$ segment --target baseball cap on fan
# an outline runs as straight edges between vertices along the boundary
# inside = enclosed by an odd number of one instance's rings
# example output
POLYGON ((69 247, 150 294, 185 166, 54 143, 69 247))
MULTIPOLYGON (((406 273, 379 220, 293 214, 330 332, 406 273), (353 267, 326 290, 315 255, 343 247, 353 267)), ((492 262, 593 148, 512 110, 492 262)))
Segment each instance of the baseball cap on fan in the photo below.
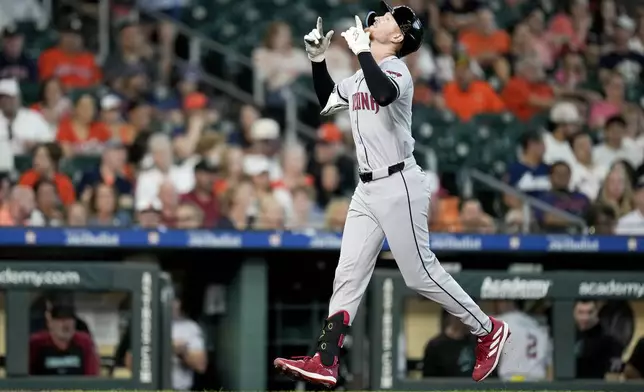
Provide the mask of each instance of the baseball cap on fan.
POLYGON ((254 141, 270 141, 278 139, 280 135, 280 127, 278 122, 272 119, 268 118, 260 118, 253 123, 251 127, 250 137, 254 141))
POLYGON ((5 96, 15 98, 20 95, 20 90, 19 85, 16 79, 0 79, 0 96, 5 96))
POLYGON ((243 170, 246 175, 252 176, 256 176, 265 173, 269 173, 270 169, 270 161, 265 156, 261 155, 247 155, 244 159, 243 166, 243 170))
POLYGON ((122 104, 122 100, 117 96, 113 94, 109 94, 101 98, 100 103, 101 110, 108 111, 120 109, 122 104))
POLYGON ((576 124, 580 122, 581 118, 579 112, 577 108, 574 103, 568 102, 559 102, 551 109, 549 119, 552 123, 559 124, 576 124))
POLYGON ((342 132, 336 124, 332 123, 325 123, 320 126, 317 132, 318 142, 322 143, 331 144, 341 142, 343 137, 342 132))

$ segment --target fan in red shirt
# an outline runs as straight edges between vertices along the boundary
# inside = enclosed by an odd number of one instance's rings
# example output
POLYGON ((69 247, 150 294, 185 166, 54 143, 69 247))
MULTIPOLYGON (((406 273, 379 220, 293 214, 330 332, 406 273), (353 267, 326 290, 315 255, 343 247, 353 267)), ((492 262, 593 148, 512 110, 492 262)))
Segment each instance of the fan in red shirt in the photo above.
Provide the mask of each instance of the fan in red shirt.
POLYGON ((47 315, 47 321, 48 329, 32 334, 29 343, 29 375, 50 375, 71 376, 75 375, 98 376, 100 369, 100 363, 92 338, 85 332, 77 331, 75 327, 76 321, 74 307, 70 304, 55 304, 47 315))
POLYGON ((219 201, 213 190, 213 186, 218 168, 203 159, 196 165, 194 170, 195 176, 195 186, 193 190, 186 194, 182 195, 181 200, 182 203, 192 203, 198 207, 203 212, 204 218, 204 227, 209 228, 216 227, 220 219, 220 208, 219 201))

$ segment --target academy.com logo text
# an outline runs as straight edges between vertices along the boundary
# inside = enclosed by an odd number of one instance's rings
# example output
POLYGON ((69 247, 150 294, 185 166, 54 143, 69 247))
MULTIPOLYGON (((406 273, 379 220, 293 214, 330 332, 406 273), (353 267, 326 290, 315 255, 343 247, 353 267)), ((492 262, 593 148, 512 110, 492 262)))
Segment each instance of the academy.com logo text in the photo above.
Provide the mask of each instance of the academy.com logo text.
POLYGON ((644 297, 644 283, 632 282, 618 282, 614 280, 606 282, 582 282, 579 287, 579 295, 586 296, 623 296, 639 298, 644 297))
POLYGON ((79 273, 75 271, 41 271, 19 270, 8 268, 0 271, 0 285, 27 285, 39 287, 43 285, 73 285, 80 284, 81 280, 79 273))

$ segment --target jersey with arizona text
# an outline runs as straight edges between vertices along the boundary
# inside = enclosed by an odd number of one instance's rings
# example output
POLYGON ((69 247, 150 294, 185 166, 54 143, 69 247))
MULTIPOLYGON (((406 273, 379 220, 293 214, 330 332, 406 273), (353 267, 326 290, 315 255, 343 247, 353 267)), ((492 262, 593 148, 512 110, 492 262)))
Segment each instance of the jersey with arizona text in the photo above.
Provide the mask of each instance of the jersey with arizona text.
POLYGON ((412 157, 415 142, 411 134, 412 108, 412 101, 414 91, 412 77, 405 63, 400 59, 391 55, 380 62, 379 66, 393 82, 397 89, 397 99, 388 106, 382 107, 378 104, 370 92, 362 70, 358 70, 354 75, 341 81, 337 85, 337 92, 341 99, 348 102, 353 137, 355 141, 359 172, 367 172, 393 165, 412 157))
POLYGON ((523 312, 515 311, 499 315, 500 319, 507 323, 512 333, 505 344, 498 368, 499 378, 505 381, 538 381, 545 380, 547 376, 547 369, 552 360, 552 345, 546 328, 540 325, 534 318, 523 312))

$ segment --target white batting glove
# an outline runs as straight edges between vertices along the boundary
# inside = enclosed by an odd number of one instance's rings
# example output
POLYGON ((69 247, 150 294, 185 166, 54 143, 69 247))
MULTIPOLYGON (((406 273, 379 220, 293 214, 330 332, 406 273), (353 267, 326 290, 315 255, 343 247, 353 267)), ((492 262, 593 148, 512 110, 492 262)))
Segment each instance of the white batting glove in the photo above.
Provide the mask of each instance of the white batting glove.
POLYGON ((345 38, 349 47, 353 52, 356 55, 363 52, 369 52, 371 40, 370 39, 370 32, 365 32, 360 17, 355 16, 356 26, 350 28, 340 35, 345 38))
POLYGON ((305 49, 309 58, 313 62, 322 62, 325 58, 325 53, 329 46, 332 37, 335 31, 331 30, 324 36, 322 18, 318 16, 316 28, 306 35, 304 37, 305 45, 305 49))

